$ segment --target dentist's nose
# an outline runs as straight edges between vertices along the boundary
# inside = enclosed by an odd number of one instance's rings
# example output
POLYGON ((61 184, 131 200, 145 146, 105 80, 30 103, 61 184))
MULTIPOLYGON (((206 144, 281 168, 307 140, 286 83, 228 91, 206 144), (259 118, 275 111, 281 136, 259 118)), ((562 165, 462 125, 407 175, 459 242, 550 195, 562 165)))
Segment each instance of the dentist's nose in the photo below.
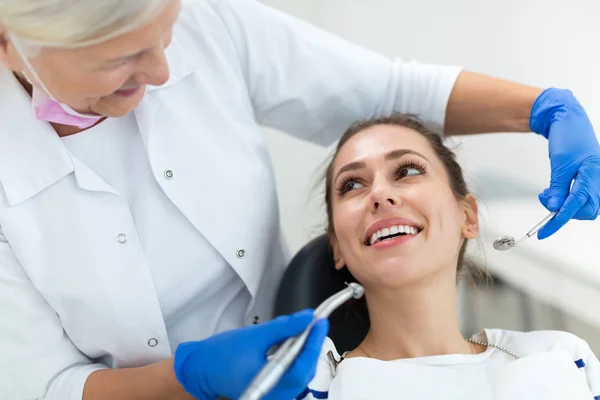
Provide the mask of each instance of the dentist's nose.
POLYGON ((170 75, 170 71, 165 52, 166 47, 161 42, 152 49, 147 52, 138 62, 139 70, 134 79, 140 84, 146 84, 156 86, 160 86, 167 82, 170 75))

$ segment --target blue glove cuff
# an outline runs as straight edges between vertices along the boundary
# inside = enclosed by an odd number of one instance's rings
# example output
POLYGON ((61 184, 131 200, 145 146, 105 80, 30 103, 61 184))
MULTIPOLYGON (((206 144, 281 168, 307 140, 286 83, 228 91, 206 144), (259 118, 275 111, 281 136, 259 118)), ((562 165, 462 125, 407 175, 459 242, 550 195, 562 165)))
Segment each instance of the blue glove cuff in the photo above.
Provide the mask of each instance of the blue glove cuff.
POLYGON ((217 399, 219 395, 212 393, 207 393, 206 382, 187 382, 187 375, 186 370, 189 368, 194 368, 196 369, 192 375, 196 378, 199 374, 198 365, 190 366, 188 362, 192 354, 196 349, 197 345, 196 342, 185 342, 178 345, 175 352, 173 365, 175 376, 186 392, 199 399, 208 400, 217 399))
POLYGON ((537 98, 532 107, 529 124, 532 131, 543 136, 548 140, 549 131, 550 127, 554 121, 562 115, 569 109, 573 110, 575 108, 582 109, 580 104, 570 90, 553 88, 550 88, 543 91, 537 98))

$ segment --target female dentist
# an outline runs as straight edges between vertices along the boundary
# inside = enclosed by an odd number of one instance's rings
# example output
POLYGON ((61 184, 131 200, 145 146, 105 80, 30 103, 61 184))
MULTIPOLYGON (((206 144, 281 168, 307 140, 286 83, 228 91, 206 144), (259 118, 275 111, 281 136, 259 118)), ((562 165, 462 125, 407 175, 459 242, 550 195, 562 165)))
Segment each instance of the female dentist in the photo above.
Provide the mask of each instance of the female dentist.
MULTIPOLYGON (((267 348, 302 330, 313 316, 309 311, 269 322, 274 294, 288 257, 281 236, 273 172, 259 124, 281 129, 305 140, 328 145, 354 120, 395 111, 416 113, 444 127, 446 134, 497 132, 535 132, 548 139, 552 174, 551 185, 539 198, 548 209, 561 211, 539 236, 548 237, 572 218, 593 219, 598 216, 600 191, 600 146, 585 112, 569 91, 528 87, 448 67, 391 61, 250 0, 1 0, 0 9, 0 239, 0 399, 169 399, 237 397, 264 363, 267 348)), ((293 398, 310 381, 327 327, 325 320, 316 326, 306 351, 272 394, 272 398, 293 398)))

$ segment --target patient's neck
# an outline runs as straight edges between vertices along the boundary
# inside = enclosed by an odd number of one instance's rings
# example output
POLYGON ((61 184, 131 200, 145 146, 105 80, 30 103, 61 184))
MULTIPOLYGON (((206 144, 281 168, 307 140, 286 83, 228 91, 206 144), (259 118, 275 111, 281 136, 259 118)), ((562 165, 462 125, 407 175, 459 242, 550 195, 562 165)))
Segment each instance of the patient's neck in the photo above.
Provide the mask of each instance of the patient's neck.
MULTIPOLYGON (((350 354, 356 356, 366 356, 384 360, 389 360, 449 354, 469 354, 482 351, 465 340, 459 329, 456 307, 456 287, 454 277, 442 276, 449 272, 444 271, 423 281, 405 288, 392 290, 382 290, 378 289, 367 291, 367 297, 371 326, 369 333, 357 350, 350 354)), ((454 274, 453 269, 446 269, 454 274)))

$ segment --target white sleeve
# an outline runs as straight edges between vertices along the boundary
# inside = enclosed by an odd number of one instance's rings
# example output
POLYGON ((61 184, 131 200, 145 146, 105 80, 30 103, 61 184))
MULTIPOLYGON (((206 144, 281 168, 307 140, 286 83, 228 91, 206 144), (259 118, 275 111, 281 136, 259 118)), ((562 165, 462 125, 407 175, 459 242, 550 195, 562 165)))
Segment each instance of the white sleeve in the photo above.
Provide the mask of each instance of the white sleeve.
POLYGON ((448 99, 462 68, 454 66, 439 66, 389 59, 379 54, 352 44, 307 23, 261 4, 254 0, 210 0, 230 34, 239 54, 258 123, 285 131, 300 138, 327 145, 338 139, 346 128, 357 120, 384 115, 395 111, 415 113, 428 122, 443 128, 448 99))
POLYGON ((327 399, 330 387, 334 376, 331 367, 331 363, 327 355, 330 350, 338 361, 340 358, 332 341, 329 337, 326 336, 318 362, 315 375, 307 387, 295 400, 306 400, 327 399))
POLYGON ((28 278, 23 268, 15 256, 0 227, 0 399, 21 400, 81 400, 86 379, 93 371, 107 367, 100 364, 94 364, 77 349, 64 332, 59 317, 35 288, 28 278))
POLYGON ((596 355, 592 351, 589 346, 586 342, 582 340, 583 344, 583 355, 581 359, 584 362, 576 362, 578 366, 584 370, 587 382, 594 397, 594 400, 600 400, 600 363, 596 355))

